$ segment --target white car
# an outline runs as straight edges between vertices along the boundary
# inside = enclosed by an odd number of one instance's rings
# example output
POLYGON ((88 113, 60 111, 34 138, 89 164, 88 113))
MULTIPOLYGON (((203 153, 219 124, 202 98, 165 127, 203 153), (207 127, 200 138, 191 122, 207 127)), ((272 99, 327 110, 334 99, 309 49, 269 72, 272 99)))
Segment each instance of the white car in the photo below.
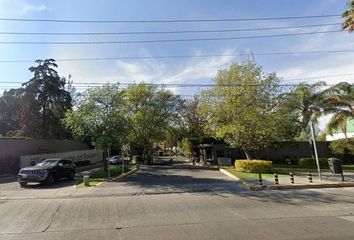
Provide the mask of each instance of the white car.
POLYGON ((121 156, 116 155, 118 156, 113 156, 108 159, 109 163, 110 164, 114 165, 115 164, 121 164, 123 162, 123 158, 121 158, 121 156))

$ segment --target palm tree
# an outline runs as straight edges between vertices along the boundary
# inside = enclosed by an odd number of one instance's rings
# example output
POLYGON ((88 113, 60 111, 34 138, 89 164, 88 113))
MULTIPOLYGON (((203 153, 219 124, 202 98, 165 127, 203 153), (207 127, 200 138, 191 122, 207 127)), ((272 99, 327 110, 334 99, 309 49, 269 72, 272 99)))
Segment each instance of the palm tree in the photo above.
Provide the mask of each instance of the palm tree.
POLYGON ((332 135, 334 130, 341 129, 346 139, 347 139, 347 121, 353 119, 354 119, 354 85, 350 84, 346 82, 341 82, 330 88, 324 91, 326 96, 323 101, 323 110, 322 114, 333 114, 327 126, 327 132, 332 135))
POLYGON ((324 92, 321 88, 326 84, 323 82, 318 82, 310 85, 306 84, 299 84, 295 89, 290 96, 290 107, 295 113, 298 117, 301 128, 301 136, 305 133, 307 129, 309 124, 311 121, 315 123, 317 122, 317 118, 322 108, 322 101, 324 96, 324 92))
POLYGON ((342 17, 345 18, 343 23, 342 24, 342 29, 344 30, 348 30, 348 32, 352 32, 354 29, 354 0, 352 0, 347 2, 348 9, 347 10, 343 12, 342 17))
POLYGON ((347 131, 347 121, 352 117, 351 115, 349 116, 344 113, 340 112, 338 112, 333 115, 328 123, 326 128, 326 132, 331 135, 338 129, 340 129, 343 133, 346 140, 348 140, 347 131))

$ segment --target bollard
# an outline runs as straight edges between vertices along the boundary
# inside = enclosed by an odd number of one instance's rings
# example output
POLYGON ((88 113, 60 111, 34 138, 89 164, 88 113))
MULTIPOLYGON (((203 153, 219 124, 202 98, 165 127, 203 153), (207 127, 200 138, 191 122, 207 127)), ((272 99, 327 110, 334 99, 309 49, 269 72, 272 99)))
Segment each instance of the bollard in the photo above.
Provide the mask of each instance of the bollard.
POLYGON ((290 183, 292 184, 296 183, 294 181, 294 174, 291 172, 289 173, 290 177, 290 183))
POLYGON ((87 175, 83 176, 83 180, 84 186, 90 186, 89 181, 89 177, 90 176, 87 175))
POLYGON ((262 185, 262 177, 261 173, 258 174, 259 180, 259 185, 262 185))
POLYGON ((277 173, 274 173, 275 184, 278 185, 279 183, 279 181, 277 173))
POLYGON ((308 179, 309 183, 313 183, 312 176, 311 172, 308 172, 308 179))

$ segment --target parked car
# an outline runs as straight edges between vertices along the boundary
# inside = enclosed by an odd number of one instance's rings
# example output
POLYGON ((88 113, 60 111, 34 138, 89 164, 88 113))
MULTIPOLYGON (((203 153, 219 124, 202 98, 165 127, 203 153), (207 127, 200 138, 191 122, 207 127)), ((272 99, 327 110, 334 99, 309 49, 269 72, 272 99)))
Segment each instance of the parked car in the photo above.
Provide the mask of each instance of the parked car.
POLYGON ((62 178, 74 179, 75 175, 75 166, 72 162, 68 160, 56 159, 46 159, 32 167, 28 167, 20 169, 18 176, 18 181, 21 186, 26 186, 28 182, 35 182, 44 183, 49 185, 62 178))
POLYGON ((113 164, 111 165, 117 164, 121 164, 123 162, 123 158, 121 156, 117 155, 115 156, 111 156, 113 157, 108 158, 109 164, 113 164))

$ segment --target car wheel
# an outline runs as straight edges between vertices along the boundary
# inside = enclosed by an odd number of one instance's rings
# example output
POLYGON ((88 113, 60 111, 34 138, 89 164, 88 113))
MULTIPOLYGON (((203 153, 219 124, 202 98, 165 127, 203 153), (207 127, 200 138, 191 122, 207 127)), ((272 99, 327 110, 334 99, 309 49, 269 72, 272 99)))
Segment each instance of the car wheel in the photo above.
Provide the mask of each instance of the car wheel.
POLYGON ((20 186, 22 187, 26 187, 28 183, 26 182, 19 182, 20 186))
POLYGON ((72 180, 75 178, 75 171, 72 171, 69 176, 69 179, 72 180))
POLYGON ((44 185, 52 185, 53 184, 55 180, 53 174, 49 174, 46 179, 44 183, 46 184, 44 185))

